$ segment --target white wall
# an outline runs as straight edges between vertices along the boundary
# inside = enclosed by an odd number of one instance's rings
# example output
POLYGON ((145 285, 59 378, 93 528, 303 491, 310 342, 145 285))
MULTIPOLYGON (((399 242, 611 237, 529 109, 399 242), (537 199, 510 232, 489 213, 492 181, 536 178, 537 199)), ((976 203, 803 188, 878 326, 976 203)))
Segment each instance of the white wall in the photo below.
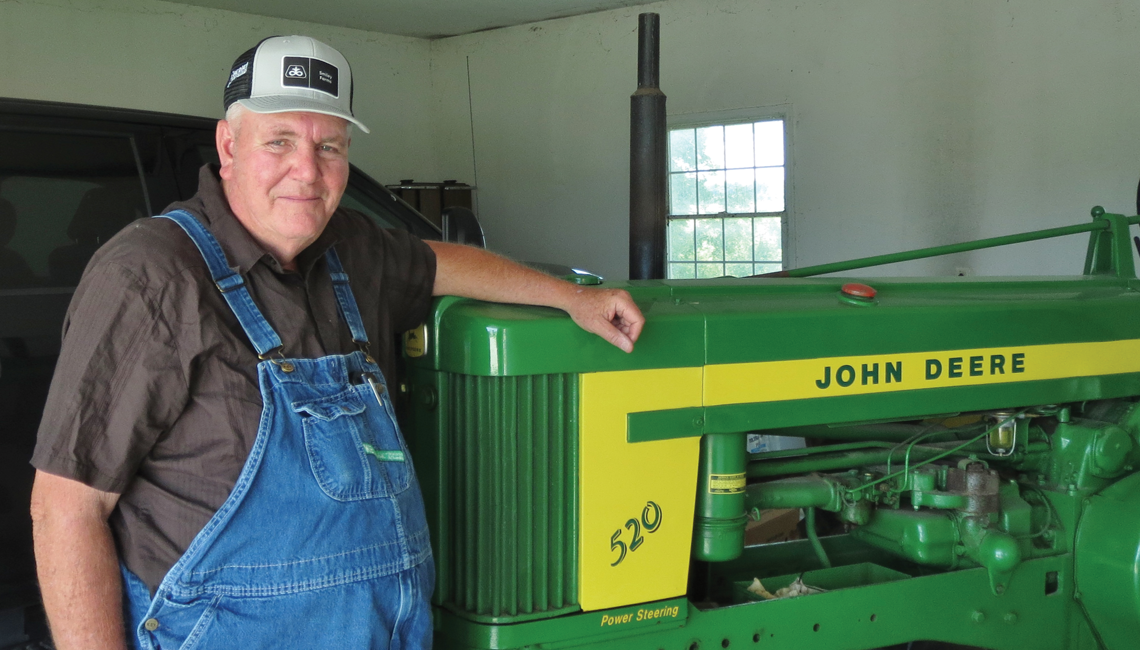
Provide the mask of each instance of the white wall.
POLYGON ((341 50, 352 64, 357 84, 354 102, 355 112, 373 131, 368 135, 355 131, 351 159, 383 183, 409 177, 431 178, 436 174, 430 146, 430 72, 429 41, 148 0, 26 0, 0 3, 0 96, 81 103, 220 117, 222 89, 234 58, 266 36, 299 33, 313 36, 341 50))
MULTIPOLYGON (((492 247, 519 258, 581 265, 614 279, 628 276, 628 97, 635 87, 637 13, 654 10, 662 16, 662 82, 671 115, 788 104, 793 108, 794 267, 1085 221, 1093 204, 1133 215, 1136 183, 1140 170, 1140 71, 1132 44, 1140 30, 1140 4, 1113 0, 1072 3, 1065 0, 890 0, 781 2, 774 0, 670 0, 650 5, 444 39, 432 43, 435 149, 440 175, 479 183, 479 209, 492 247), (468 61, 472 110, 468 114, 468 61)), ((1072 238, 891 267, 874 273, 951 274, 962 265, 982 274, 1079 273, 1086 241, 1072 238)))

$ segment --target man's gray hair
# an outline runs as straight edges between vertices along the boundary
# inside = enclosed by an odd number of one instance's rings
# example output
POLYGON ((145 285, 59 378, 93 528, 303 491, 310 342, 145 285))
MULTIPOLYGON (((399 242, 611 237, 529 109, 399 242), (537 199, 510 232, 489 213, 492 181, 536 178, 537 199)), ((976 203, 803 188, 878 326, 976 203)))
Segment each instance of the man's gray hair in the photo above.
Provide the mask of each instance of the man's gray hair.
POLYGON ((230 124, 230 127, 236 137, 238 131, 240 126, 241 117, 249 110, 239 103, 235 102, 229 106, 229 107, 226 111, 224 119, 230 124))
MULTIPOLYGON (((229 106, 225 114, 225 119, 229 124, 236 140, 240 127, 241 119, 244 114, 252 111, 240 103, 236 102, 229 106)), ((353 124, 345 119, 346 129, 346 137, 351 137, 353 124)))

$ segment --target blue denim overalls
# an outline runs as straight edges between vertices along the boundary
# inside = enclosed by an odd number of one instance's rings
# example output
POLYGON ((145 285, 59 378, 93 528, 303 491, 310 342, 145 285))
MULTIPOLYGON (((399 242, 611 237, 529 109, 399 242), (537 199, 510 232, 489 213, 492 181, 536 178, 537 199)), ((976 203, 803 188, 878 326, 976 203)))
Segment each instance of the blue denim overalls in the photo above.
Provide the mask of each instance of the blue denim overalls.
POLYGON ((434 570, 422 498, 380 369, 365 350, 368 339, 346 275, 334 248, 325 253, 340 311, 361 351, 315 359, 284 359, 281 340, 253 302, 240 274, 230 268, 216 239, 188 212, 176 211, 166 215, 184 229, 203 254, 213 278, 262 360, 257 366, 263 409, 257 437, 232 493, 161 582, 153 601, 141 580, 123 567, 124 587, 135 646, 143 650, 292 648, 301 649, 429 648, 431 644, 430 598, 434 584, 434 570))

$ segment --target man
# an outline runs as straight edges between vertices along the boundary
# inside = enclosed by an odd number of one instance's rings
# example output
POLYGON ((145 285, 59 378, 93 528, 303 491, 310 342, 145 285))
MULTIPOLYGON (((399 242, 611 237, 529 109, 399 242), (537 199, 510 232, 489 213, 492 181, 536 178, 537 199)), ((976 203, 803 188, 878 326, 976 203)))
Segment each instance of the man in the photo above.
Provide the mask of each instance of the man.
POLYGON ((93 257, 73 300, 33 462, 37 469, 32 507, 39 578, 57 649, 85 648, 430 647, 430 598, 434 577, 419 490, 391 411, 385 379, 393 379, 393 337, 423 321, 435 294, 559 307, 581 326, 629 352, 645 320, 624 291, 585 289, 538 273, 478 249, 418 239, 377 228, 363 215, 337 208, 348 178, 349 122, 367 131, 351 112, 352 80, 347 61, 333 48, 305 37, 268 38, 236 60, 225 93, 226 118, 216 127, 220 169, 202 168, 198 196, 173 206, 167 217, 135 221, 93 257))

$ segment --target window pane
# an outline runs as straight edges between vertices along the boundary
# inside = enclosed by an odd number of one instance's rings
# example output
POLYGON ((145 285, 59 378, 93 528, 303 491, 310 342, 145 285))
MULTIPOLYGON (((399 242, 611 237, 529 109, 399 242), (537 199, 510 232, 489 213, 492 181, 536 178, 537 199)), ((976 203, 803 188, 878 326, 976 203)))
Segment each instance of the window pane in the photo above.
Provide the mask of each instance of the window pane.
POLYGON ((756 166, 784 166, 783 120, 756 122, 754 126, 755 136, 756 166))
POLYGON ((780 212, 785 209, 784 194, 784 168, 780 167, 756 169, 756 195, 757 199, 756 212, 780 212))
POLYGON ((95 250, 131 221, 149 215, 131 143, 127 137, 35 132, 0 131, 0 288, 47 286, 75 286, 95 250))
POLYGON ((669 247, 668 260, 673 261, 694 261, 694 219, 677 219, 668 221, 668 231, 669 247))
POLYGON ((752 124, 735 124, 725 126, 725 155, 727 168, 750 168, 754 166, 753 159, 754 142, 752 124))
POLYGON ((713 172, 698 172, 698 200, 699 214, 718 214, 726 211, 725 202, 725 172, 721 171, 713 172))
POLYGON ((368 198, 350 185, 343 194, 340 203, 341 206, 357 210, 368 216, 378 223, 381 227, 388 228, 394 228, 399 227, 406 230, 408 227, 401 222, 390 219, 388 215, 382 213, 371 205, 371 200, 368 205, 361 199, 368 200, 368 198))
POLYGON ((723 250, 723 221, 719 219, 701 219, 696 221, 696 258, 700 261, 718 261, 724 259, 723 250))
POLYGON ((781 217, 769 217, 767 218, 756 218, 754 226, 755 260, 759 262, 764 261, 774 262, 782 260, 782 244, 781 217))
POLYGON ((770 119, 748 123, 682 128, 670 131, 670 214, 676 216, 712 216, 716 218, 683 218, 670 220, 667 232, 669 273, 672 278, 742 277, 780 270, 783 266, 782 228, 787 209, 784 120, 770 119), (769 214, 773 216, 759 217, 755 214, 769 214))
POLYGON ((696 173, 679 173, 670 175, 670 214, 679 215, 689 215, 697 213, 696 198, 696 173))
POLYGON ((725 261, 751 262, 753 245, 752 218, 731 218, 724 220, 725 261))
POLYGON ((715 170, 724 169, 724 126, 712 126, 696 129, 697 140, 698 168, 704 170, 715 170))
POLYGON ((696 169, 695 129, 681 129, 670 132, 669 150, 670 158, 670 171, 692 171, 696 169))
POLYGON ((705 263, 697 263, 697 278, 715 278, 724 276, 724 265, 720 263, 713 264, 705 263))
POLYGON ((755 212, 755 192, 754 183, 755 173, 753 169, 745 169, 743 170, 732 170, 725 172, 726 179, 727 211, 735 214, 755 212))
POLYGON ((727 275, 733 276, 738 278, 752 275, 752 271, 753 265, 750 263, 729 263, 725 265, 727 275))
POLYGON ((693 279, 696 277, 695 272, 695 265, 691 263, 671 263, 669 266, 671 279, 693 279))

